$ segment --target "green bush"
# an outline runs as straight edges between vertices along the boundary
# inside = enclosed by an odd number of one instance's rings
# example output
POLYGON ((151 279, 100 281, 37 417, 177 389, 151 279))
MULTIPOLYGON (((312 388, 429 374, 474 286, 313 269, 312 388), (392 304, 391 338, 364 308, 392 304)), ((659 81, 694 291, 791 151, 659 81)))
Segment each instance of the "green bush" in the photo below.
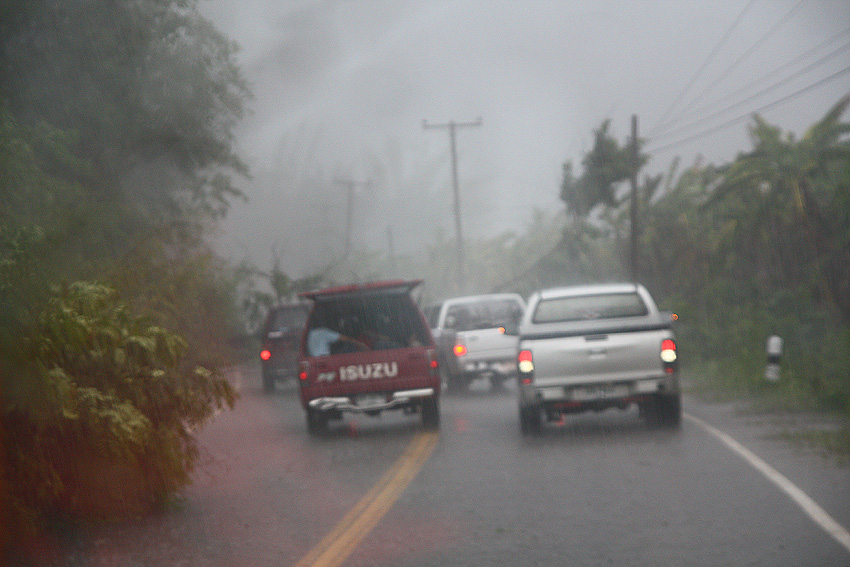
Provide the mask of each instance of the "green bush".
POLYGON ((709 292, 694 300, 679 300, 672 302, 680 318, 677 331, 683 358, 691 368, 689 379, 700 390, 723 390, 730 394, 765 396, 789 408, 835 411, 850 415, 850 329, 831 308, 814 304, 810 298, 811 292, 805 287, 785 290, 765 298, 745 288, 716 282, 713 287, 706 287, 709 292), (774 333, 784 339, 784 351, 781 361, 781 380, 777 383, 770 383, 764 379, 766 338, 774 333))
POLYGON ((147 318, 133 315, 111 287, 96 283, 79 282, 55 289, 31 336, 25 340, 12 367, 17 374, 14 381, 3 378, 11 386, 2 416, 6 459, 5 475, 11 494, 13 524, 19 529, 33 529, 45 518, 84 519, 110 518, 151 509, 187 483, 198 453, 195 431, 219 409, 234 406, 235 392, 223 376, 192 363, 185 340, 147 318))

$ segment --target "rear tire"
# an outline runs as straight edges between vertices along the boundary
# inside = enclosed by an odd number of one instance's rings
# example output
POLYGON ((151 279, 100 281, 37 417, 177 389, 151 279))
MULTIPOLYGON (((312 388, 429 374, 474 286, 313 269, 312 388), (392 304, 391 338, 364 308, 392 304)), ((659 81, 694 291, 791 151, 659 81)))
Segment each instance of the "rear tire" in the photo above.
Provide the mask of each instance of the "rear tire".
POLYGON ((265 369, 262 373, 262 378, 263 394, 270 394, 274 393, 275 389, 275 380, 274 376, 271 376, 265 369))
POLYGON ((525 435, 532 434, 536 434, 540 432, 542 427, 541 416, 541 411, 539 406, 535 405, 528 406, 520 405, 519 414, 521 432, 525 435))
POLYGON ((652 398, 650 402, 641 407, 641 413, 646 419, 649 424, 656 427, 677 428, 681 425, 682 410, 681 405, 681 394, 655 394, 652 398))
POLYGON ((681 395, 677 394, 673 395, 658 395, 658 410, 659 424, 664 427, 677 428, 681 425, 682 412, 681 403, 681 395))
POLYGON ((465 373, 460 373, 456 374, 450 374, 447 378, 447 388, 450 392, 459 394, 468 392, 471 379, 469 375, 465 373))
POLYGON ((327 427, 329 419, 325 412, 315 410, 308 408, 306 411, 307 430, 312 435, 323 435, 327 433, 327 427))
POLYGON ((439 401, 435 395, 422 400, 421 409, 421 413, 424 429, 431 431, 439 429, 440 419, 439 401))

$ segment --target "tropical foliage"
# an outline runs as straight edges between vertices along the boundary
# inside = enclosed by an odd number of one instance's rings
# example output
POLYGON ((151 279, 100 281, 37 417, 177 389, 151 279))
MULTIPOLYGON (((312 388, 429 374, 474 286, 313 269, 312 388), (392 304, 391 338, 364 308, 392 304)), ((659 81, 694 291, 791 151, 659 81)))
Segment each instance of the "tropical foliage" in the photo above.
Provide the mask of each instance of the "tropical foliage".
POLYGON ((0 4, 0 361, 0 558, 9 533, 25 534, 49 517, 83 518, 121 513, 127 503, 148 504, 166 499, 187 482, 198 451, 193 436, 214 411, 231 406, 235 396, 222 371, 230 359, 227 338, 238 326, 234 301, 237 278, 205 243, 212 228, 240 193, 234 182, 248 171, 233 149, 233 129, 250 94, 234 61, 235 47, 200 15, 193 0, 142 0, 134 3, 99 0, 11 0, 0 4), (92 479, 103 479, 103 486, 91 486, 92 479))
MULTIPOLYGON (((679 333, 687 360, 700 369, 693 377, 704 382, 707 376, 737 390, 762 390, 767 387, 763 378, 765 339, 773 333, 785 338, 786 354, 783 360, 783 381, 772 389, 785 389, 797 404, 813 404, 850 411, 850 226, 850 124, 842 120, 850 103, 850 97, 845 97, 798 139, 755 115, 750 131, 753 148, 725 166, 695 165, 661 184, 659 179, 645 179, 640 192, 639 278, 680 315, 679 333)), ((567 227, 559 255, 567 266, 609 264, 612 253, 625 266, 629 242, 622 227, 629 215, 624 203, 605 197, 618 191, 598 191, 604 185, 589 180, 622 181, 633 173, 616 165, 599 166, 602 155, 622 165, 626 148, 605 139, 596 145, 584 162, 585 172, 576 180, 570 167, 566 167, 561 196, 577 216, 567 227), (581 262, 575 251, 580 242, 596 242, 597 253, 581 262), (578 195, 587 188, 589 197, 578 195)), ((606 278, 617 278, 625 272, 622 268, 607 272, 606 278)), ((607 123, 596 134, 605 137, 607 123)), ((598 279, 596 274, 587 273, 587 281, 598 279)))
POLYGON ((13 489, 10 494, 13 517, 35 517, 41 511, 87 518, 144 511, 185 484, 199 450, 193 433, 217 410, 234 405, 235 393, 226 378, 187 359, 187 342, 145 317, 134 316, 113 290, 101 284, 77 283, 55 290, 32 335, 26 338, 9 368, 14 369, 17 380, 9 386, 10 399, 4 413, 8 478, 13 489))

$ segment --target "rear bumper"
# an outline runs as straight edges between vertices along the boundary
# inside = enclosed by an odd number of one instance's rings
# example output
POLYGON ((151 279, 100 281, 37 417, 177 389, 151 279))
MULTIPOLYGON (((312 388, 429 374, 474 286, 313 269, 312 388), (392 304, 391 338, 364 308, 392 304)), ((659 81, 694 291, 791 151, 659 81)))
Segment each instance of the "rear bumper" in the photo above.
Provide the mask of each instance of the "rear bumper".
POLYGON ((605 406, 620 406, 645 400, 656 394, 678 395, 680 391, 677 375, 666 375, 623 382, 588 382, 554 385, 520 384, 520 400, 523 405, 538 405, 547 407, 574 408, 578 409, 605 406))
POLYGON ((496 358, 474 359, 458 358, 457 365, 459 369, 466 373, 483 375, 484 374, 494 374, 506 376, 514 375, 517 373, 515 356, 504 358, 496 358))
POLYGON ((329 411, 363 413, 387 410, 407 406, 424 398, 434 397, 436 393, 435 388, 422 388, 418 389, 404 390, 391 393, 384 402, 357 403, 355 399, 345 396, 331 396, 312 399, 306 404, 309 408, 318 411, 329 411))
POLYGON ((295 379, 298 375, 298 370, 297 361, 294 361, 288 364, 274 363, 262 363, 262 369, 263 375, 272 378, 279 380, 290 379, 295 379))

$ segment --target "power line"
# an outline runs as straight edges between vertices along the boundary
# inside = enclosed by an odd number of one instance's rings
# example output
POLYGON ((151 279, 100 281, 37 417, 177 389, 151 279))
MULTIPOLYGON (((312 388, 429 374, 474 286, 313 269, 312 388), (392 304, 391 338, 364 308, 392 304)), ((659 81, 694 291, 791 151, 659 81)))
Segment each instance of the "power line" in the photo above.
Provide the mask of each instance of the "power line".
MULTIPOLYGON (((694 114, 698 115, 703 112, 709 111, 712 107, 720 103, 731 99, 733 100, 739 95, 774 77, 778 72, 797 63, 806 59, 823 48, 841 37, 850 33, 850 27, 849 27, 797 57, 789 61, 784 62, 778 67, 745 85, 720 98, 713 102, 691 111, 694 114)), ((798 76, 820 63, 832 58, 846 50, 850 47, 850 43, 846 43, 831 52, 805 67, 791 74, 794 77, 798 76)), ((664 137, 670 134, 670 129, 656 135, 656 137, 664 137)), ((695 123, 691 121, 688 126, 691 126, 695 123)), ((676 129, 680 130, 687 127, 687 126, 676 129)), ((729 106, 723 110, 729 110, 729 106)))
POLYGON ((660 146, 652 147, 650 142, 646 150, 656 152, 669 149, 722 130, 741 121, 749 118, 752 114, 773 108, 781 104, 797 97, 811 90, 836 79, 837 78, 850 72, 850 66, 849 66, 833 74, 768 104, 759 107, 744 115, 739 116, 723 123, 692 135, 660 146))
POLYGON ((709 92, 714 88, 755 51, 759 47, 785 24, 794 14, 798 10, 802 7, 804 1, 800 0, 784 17, 766 32, 762 36, 759 40, 755 43, 734 62, 716 79, 710 82, 708 86, 685 106, 680 111, 674 118, 666 123, 659 124, 658 127, 677 122, 681 117, 684 112, 691 108, 705 96, 709 92))
POLYGON ((658 137, 662 138, 669 137, 678 132, 689 129, 702 123, 707 122, 725 113, 762 96, 788 83, 840 53, 850 49, 850 42, 801 69, 793 73, 787 77, 735 103, 711 114, 695 120, 681 127, 666 131, 658 137))
POLYGON ((660 125, 664 123, 670 113, 682 100, 711 61, 719 51, 723 44, 731 37, 732 33, 755 2, 755 0, 750 0, 735 20, 726 31, 718 43, 698 70, 686 86, 673 102, 669 108, 663 113, 658 123, 651 131, 655 131, 660 125))

